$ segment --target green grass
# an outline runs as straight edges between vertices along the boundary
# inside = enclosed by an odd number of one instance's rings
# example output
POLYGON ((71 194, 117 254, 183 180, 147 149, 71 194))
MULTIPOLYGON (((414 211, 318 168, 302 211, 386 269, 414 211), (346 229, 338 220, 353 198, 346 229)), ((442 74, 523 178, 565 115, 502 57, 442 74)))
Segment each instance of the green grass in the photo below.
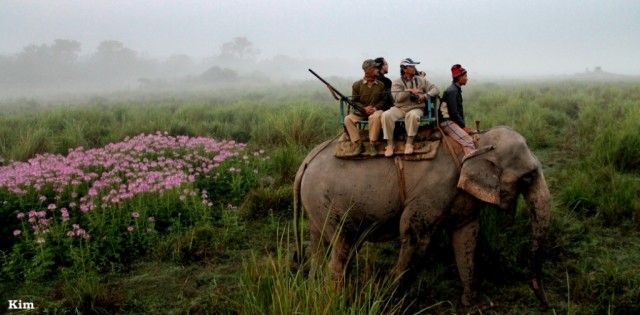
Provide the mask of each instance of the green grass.
MULTIPOLYGON (((412 288, 400 299, 391 298, 395 287, 385 278, 397 258, 398 243, 364 244, 353 263, 353 272, 339 291, 325 278, 326 268, 309 278, 306 270, 291 263, 292 238, 287 231, 291 223, 292 183, 299 164, 312 147, 341 133, 338 106, 324 89, 304 85, 279 87, 275 93, 267 87, 248 93, 191 93, 87 98, 53 103, 40 100, 4 101, 0 106, 0 165, 24 161, 43 153, 64 154, 77 147, 98 148, 143 133, 167 132, 171 137, 181 135, 247 142, 253 150, 264 149, 270 158, 255 165, 256 173, 222 173, 217 179, 200 179, 192 185, 209 191, 216 211, 199 206, 200 195, 181 201, 179 190, 161 196, 140 196, 122 207, 87 219, 96 231, 133 223, 131 212, 152 213, 157 217, 154 227, 162 230, 151 238, 141 234, 134 240, 114 234, 107 234, 109 241, 47 243, 48 247, 16 241, 11 232, 20 224, 15 212, 41 207, 35 192, 22 197, 0 188, 0 215, 5 223, 0 228, 0 300, 18 299, 34 302, 40 313, 127 314, 171 313, 180 314, 417 314, 454 314, 459 308, 461 289, 447 234, 435 239, 412 288)), ((640 179, 640 137, 637 131, 640 114, 640 85, 636 83, 523 82, 506 84, 478 83, 465 87, 465 113, 469 121, 480 120, 482 128, 507 124, 523 134, 542 164, 554 199, 543 275, 553 314, 640 314, 640 179)), ((500 307, 485 314, 537 314, 536 300, 527 284, 529 213, 521 201, 513 224, 503 225, 505 215, 489 207, 482 209, 482 230, 478 261, 481 287, 500 307)), ((224 169, 244 166, 241 159, 225 164, 224 169)), ((62 224, 59 231, 52 228, 51 234, 63 235, 62 224)))

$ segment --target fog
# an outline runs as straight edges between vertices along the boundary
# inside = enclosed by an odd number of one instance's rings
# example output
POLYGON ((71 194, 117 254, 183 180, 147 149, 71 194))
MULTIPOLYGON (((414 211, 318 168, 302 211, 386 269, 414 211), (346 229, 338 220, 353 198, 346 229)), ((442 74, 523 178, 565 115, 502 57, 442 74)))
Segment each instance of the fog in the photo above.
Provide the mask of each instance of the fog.
POLYGON ((35 94, 38 90, 57 93, 112 89, 137 89, 255 81, 273 82, 314 79, 306 70, 310 68, 325 76, 360 77, 362 60, 383 56, 389 61, 391 79, 398 76, 398 64, 402 58, 410 57, 421 62, 419 68, 432 77, 447 78, 452 64, 460 63, 468 70, 470 79, 499 78, 538 78, 544 76, 571 76, 593 72, 613 75, 640 76, 640 0, 566 0, 512 1, 502 0, 428 1, 354 1, 332 0, 315 1, 285 0, 270 1, 248 0, 221 1, 171 0, 139 0, 123 1, 101 0, 0 0, 0 92, 5 96, 35 94))

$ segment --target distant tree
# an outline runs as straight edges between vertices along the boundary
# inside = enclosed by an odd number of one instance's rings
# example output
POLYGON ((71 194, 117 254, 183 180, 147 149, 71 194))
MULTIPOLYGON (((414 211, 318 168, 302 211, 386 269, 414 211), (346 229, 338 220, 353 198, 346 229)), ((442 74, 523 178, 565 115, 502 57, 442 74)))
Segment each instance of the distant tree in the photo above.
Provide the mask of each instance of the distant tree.
POLYGON ((27 86, 32 87, 54 79, 55 70, 53 66, 53 60, 50 47, 45 44, 39 45, 33 44, 24 47, 22 51, 16 55, 16 56, 12 71, 16 82, 27 86))
POLYGON ((209 69, 200 75, 201 80, 211 82, 218 82, 233 81, 238 79, 238 74, 234 71, 230 69, 226 68, 222 68, 218 66, 214 66, 209 69))
POLYGON ((206 63, 212 66, 226 67, 245 74, 252 72, 255 68, 255 61, 260 51, 245 37, 236 37, 231 41, 223 44, 220 49, 220 54, 214 57, 206 63))
POLYGON ((174 77, 183 75, 192 74, 194 70, 196 65, 192 58, 187 55, 183 54, 177 54, 171 56, 164 62, 160 66, 160 73, 165 76, 174 77))
POLYGON ((254 60, 260 52, 260 50, 254 47, 252 43, 248 39, 244 37, 237 37, 232 40, 234 41, 224 43, 221 48, 221 57, 225 58, 229 58, 243 60, 254 60))
POLYGON ((94 78, 102 80, 116 83, 122 80, 136 80, 147 75, 148 65, 139 58, 137 52, 127 47, 121 42, 113 40, 102 41, 98 46, 96 53, 94 53, 91 59, 91 69, 94 73, 94 78))
POLYGON ((31 44, 23 48, 22 52, 18 53, 17 58, 18 62, 28 63, 43 62, 50 61, 51 53, 51 49, 45 44, 39 45, 31 44))
POLYGON ((12 72, 14 67, 12 58, 6 56, 0 55, 0 69, 3 69, 3 71, 0 71, 0 92, 4 92, 1 88, 8 88, 8 85, 15 81, 15 77, 12 72))
POLYGON ((94 56, 101 61, 111 63, 128 62, 133 61, 137 58, 137 54, 135 51, 125 47, 123 43, 113 40, 108 40, 100 43, 94 56))
POLYGON ((50 49, 52 55, 58 62, 70 64, 76 61, 81 50, 81 43, 73 40, 61 39, 56 39, 50 49))

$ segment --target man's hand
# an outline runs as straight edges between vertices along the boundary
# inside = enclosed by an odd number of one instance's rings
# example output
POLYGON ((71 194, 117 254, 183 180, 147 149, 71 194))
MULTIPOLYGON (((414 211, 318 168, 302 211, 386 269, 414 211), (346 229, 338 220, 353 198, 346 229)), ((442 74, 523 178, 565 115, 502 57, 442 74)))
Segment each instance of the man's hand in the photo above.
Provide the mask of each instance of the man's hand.
POLYGON ((475 133, 472 129, 467 126, 466 126, 462 129, 470 135, 474 133, 475 133))
POLYGON ((371 115, 376 111, 375 107, 371 106, 367 106, 366 105, 365 110, 367 114, 367 115, 371 115))

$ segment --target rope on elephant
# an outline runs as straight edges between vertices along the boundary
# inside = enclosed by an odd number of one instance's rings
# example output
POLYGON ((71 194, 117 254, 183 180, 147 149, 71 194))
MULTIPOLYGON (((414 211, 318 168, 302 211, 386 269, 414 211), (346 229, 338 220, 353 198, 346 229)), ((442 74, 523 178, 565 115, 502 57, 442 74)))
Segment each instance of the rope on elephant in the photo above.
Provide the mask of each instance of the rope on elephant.
MULTIPOLYGON (((453 144, 449 141, 455 141, 449 138, 444 132, 438 124, 438 129, 443 135, 444 136, 440 139, 444 142, 446 148, 449 152, 457 167, 460 172, 462 165, 460 161, 457 157, 456 151, 453 147, 453 144)), ((457 142, 454 143, 457 144, 457 142)))
POLYGON ((404 207, 406 198, 406 188, 404 174, 404 166, 402 160, 398 155, 394 159, 395 164, 398 175, 399 184, 400 192, 400 199, 402 206, 403 207, 404 207))

